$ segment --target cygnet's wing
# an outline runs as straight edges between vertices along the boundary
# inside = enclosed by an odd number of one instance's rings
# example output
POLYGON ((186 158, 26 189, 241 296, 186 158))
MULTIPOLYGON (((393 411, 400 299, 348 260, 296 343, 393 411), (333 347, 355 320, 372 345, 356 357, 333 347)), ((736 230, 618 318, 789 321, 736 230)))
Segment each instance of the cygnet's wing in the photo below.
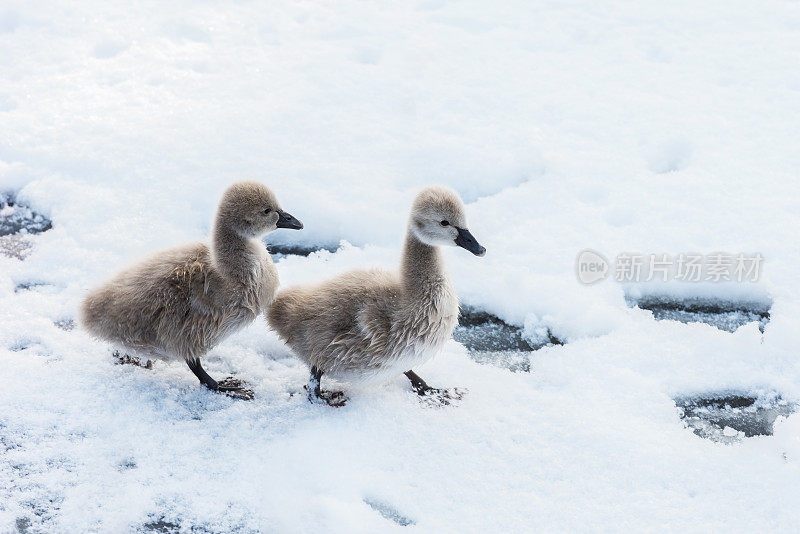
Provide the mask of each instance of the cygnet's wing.
POLYGON ((186 285, 178 284, 174 274, 189 262, 203 254, 206 245, 198 243, 158 252, 140 261, 119 273, 105 284, 89 293, 82 307, 82 319, 86 327, 95 334, 107 340, 120 342, 127 345, 147 345, 170 350, 164 340, 171 340, 180 331, 178 323, 186 314, 190 306, 186 285))
POLYGON ((378 270, 348 272, 346 285, 351 291, 350 300, 351 320, 347 328, 341 330, 323 351, 332 355, 336 361, 336 366, 344 368, 354 367, 359 368, 371 367, 374 360, 381 360, 390 346, 393 317, 398 306, 399 292, 399 281, 394 273, 378 270))

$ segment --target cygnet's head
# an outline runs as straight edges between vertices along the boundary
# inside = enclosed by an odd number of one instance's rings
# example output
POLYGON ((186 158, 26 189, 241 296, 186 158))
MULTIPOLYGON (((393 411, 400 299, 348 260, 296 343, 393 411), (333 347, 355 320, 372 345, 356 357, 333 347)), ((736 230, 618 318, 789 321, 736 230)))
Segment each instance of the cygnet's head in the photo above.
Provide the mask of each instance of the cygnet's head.
POLYGON ((300 221, 288 213, 282 210, 273 192, 263 184, 251 181, 245 181, 233 184, 225 191, 219 205, 217 213, 216 224, 231 230, 244 238, 257 238, 278 228, 302 229, 303 225, 300 221))
POLYGON ((451 189, 441 186, 432 186, 424 189, 418 193, 413 203, 410 218, 410 227, 415 236, 423 243, 433 246, 459 246, 478 256, 483 256, 486 251, 477 241, 468 230, 463 204, 456 192, 451 189))

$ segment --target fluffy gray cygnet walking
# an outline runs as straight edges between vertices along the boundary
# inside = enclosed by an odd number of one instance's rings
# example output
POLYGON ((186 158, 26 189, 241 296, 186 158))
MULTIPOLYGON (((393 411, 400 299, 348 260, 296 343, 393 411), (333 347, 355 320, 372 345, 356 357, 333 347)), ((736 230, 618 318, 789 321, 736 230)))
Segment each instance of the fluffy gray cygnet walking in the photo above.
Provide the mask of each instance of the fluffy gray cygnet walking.
POLYGON ((210 247, 203 243, 193 243, 160 252, 131 266, 88 294, 82 304, 80 312, 82 326, 96 337, 115 343, 135 353, 162 358, 178 357, 183 359, 205 387, 237 397, 251 398, 253 394, 234 379, 218 382, 209 376, 201 366, 200 358, 229 335, 252 322, 272 301, 279 283, 276 269, 259 237, 278 228, 302 229, 303 223, 281 209, 271 190, 258 182, 240 182, 229 187, 223 195, 216 214, 210 247))
POLYGON ((455 191, 439 186, 425 188, 415 198, 410 215, 400 271, 358 270, 345 273, 318 284, 291 288, 281 291, 267 312, 268 322, 293 350, 296 355, 310 366, 309 400, 315 401, 321 398, 332 405, 342 405, 345 399, 341 392, 323 393, 320 384, 322 374, 348 381, 386 380, 402 372, 409 378, 415 391, 421 395, 436 395, 445 403, 455 392, 431 388, 411 369, 433 357, 451 336, 458 319, 458 301, 440 255, 439 246, 460 246, 480 257, 486 253, 468 230, 462 202, 455 191))

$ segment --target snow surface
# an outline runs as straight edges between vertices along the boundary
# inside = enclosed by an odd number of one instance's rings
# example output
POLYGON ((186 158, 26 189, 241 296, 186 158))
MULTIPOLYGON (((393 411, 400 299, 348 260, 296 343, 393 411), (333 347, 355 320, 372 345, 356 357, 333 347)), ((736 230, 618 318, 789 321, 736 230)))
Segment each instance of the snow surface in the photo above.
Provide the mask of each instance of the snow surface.
POLYGON ((34 247, 25 260, 0 255, 0 531, 65 532, 150 530, 375 532, 380 531, 795 531, 800 520, 800 413, 777 419, 774 436, 755 436, 727 445, 700 438, 681 420, 673 398, 732 394, 800 401, 799 219, 800 3, 788 1, 628 2, 335 2, 61 2, 5 0, 0 6, 0 189, 54 222, 51 230, 26 238, 34 247), (451 185, 465 198, 472 232, 489 251, 483 259, 456 248, 445 252, 461 300, 519 327, 533 341, 548 332, 566 344, 534 351, 528 374, 476 363, 456 341, 418 372, 434 385, 469 388, 461 406, 434 410, 421 405, 402 377, 382 387, 349 390, 349 405, 337 410, 306 403, 302 388, 308 372, 260 321, 214 349, 205 366, 214 377, 234 374, 252 384, 257 399, 244 403, 204 391, 183 364, 157 362, 152 370, 114 363, 109 347, 72 328, 76 307, 87 289, 146 252, 205 236, 220 193, 231 180, 261 179, 305 225, 303 232, 276 231, 273 243, 342 248, 280 259, 278 267, 283 285, 315 280, 354 267, 396 265, 409 202, 417 188, 432 181, 451 185), (766 264, 758 284, 580 285, 575 278, 574 257, 588 247, 612 259, 617 253, 762 253, 766 264), (649 294, 769 303, 770 320, 762 334, 754 321, 729 332, 705 324, 655 320, 651 311, 626 306, 626 297, 649 294))

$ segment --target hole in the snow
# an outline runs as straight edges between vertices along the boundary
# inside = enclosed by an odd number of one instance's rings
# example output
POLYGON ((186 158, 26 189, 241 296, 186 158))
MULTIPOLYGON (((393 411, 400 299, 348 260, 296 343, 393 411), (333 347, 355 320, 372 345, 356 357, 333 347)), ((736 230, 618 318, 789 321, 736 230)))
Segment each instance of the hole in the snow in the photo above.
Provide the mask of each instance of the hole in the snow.
POLYGON ((287 244, 276 244, 266 243, 267 249, 274 260, 278 260, 290 255, 299 256, 309 256, 311 253, 323 250, 330 252, 336 252, 338 247, 329 246, 313 245, 287 244))
POLYGON ((16 234, 34 234, 43 232, 52 228, 52 224, 50 220, 41 214, 34 211, 29 207, 16 202, 16 196, 12 193, 0 193, 0 236, 16 234))
POLYGON ((773 425, 778 416, 786 416, 794 412, 797 407, 783 400, 777 395, 763 397, 735 394, 717 394, 700 397, 681 397, 675 399, 676 406, 680 409, 680 416, 696 435, 722 443, 732 443, 740 441, 744 437, 749 437, 773 434, 773 425))
POLYGON ((401 526, 406 526, 413 525, 414 521, 407 517, 403 516, 400 512, 390 505, 384 502, 366 498, 362 501, 386 519, 392 521, 401 526))
POLYGON ((546 346, 564 344, 548 331, 546 340, 536 342, 523 336, 521 328, 507 323, 496 316, 470 306, 461 306, 458 326, 454 329, 453 338, 467 348, 471 357, 479 363, 490 364, 505 368, 515 372, 522 371, 527 373, 530 369, 530 358, 532 352, 546 346))
POLYGON ((54 325, 60 329, 67 331, 71 331, 75 329, 77 325, 73 319, 69 318, 65 318, 54 321, 54 325))
POLYGON ((163 516, 156 518, 151 515, 151 521, 142 525, 143 529, 148 532, 168 533, 169 534, 181 532, 180 524, 171 522, 169 521, 163 516))
POLYGON ((59 289, 54 284, 46 282, 38 281, 28 281, 19 283, 15 286, 14 291, 18 293, 22 291, 27 291, 34 290, 39 291, 50 294, 54 293, 59 289))
POLYGON ((9 348, 10 351, 15 352, 19 352, 24 350, 30 347, 34 342, 27 340, 19 340, 11 345, 9 348))
POLYGON ((648 296, 640 298, 636 298, 626 295, 626 303, 630 306, 650 310, 656 320, 671 320, 685 323, 694 322, 700 322, 708 324, 725 331, 732 332, 747 323, 757 322, 762 333, 770 318, 769 310, 772 304, 759 301, 731 301, 719 299, 700 298, 678 299, 667 296, 648 296))
POLYGON ((118 461, 117 467, 119 471, 123 471, 137 468, 138 466, 136 460, 131 457, 122 459, 119 463, 118 461))
POLYGON ((13 352, 20 352, 29 350, 38 355, 49 356, 50 352, 47 348, 41 341, 29 338, 19 338, 9 346, 9 350, 13 352))

